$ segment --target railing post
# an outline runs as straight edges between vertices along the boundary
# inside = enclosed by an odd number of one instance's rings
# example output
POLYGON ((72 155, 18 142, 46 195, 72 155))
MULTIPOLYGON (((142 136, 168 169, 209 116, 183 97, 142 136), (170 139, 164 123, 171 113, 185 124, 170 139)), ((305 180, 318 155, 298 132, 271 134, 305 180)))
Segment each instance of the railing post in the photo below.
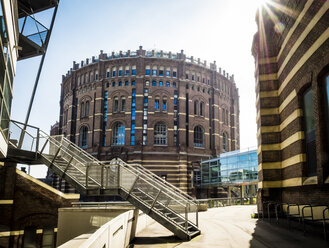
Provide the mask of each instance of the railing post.
POLYGON ((185 207, 185 228, 187 232, 188 229, 188 202, 185 207))
POLYGON ((37 134, 36 147, 36 157, 37 157, 39 146, 40 131, 39 127, 37 130, 37 134))
POLYGON ((118 164, 117 168, 118 166, 117 171, 117 176, 118 188, 120 188, 120 182, 121 184, 120 180, 121 182, 120 177, 120 168, 121 166, 118 162, 117 166, 118 164))
POLYGON ((198 212, 199 206, 199 202, 197 201, 196 215, 196 225, 198 228, 198 212))
POLYGON ((104 182, 104 165, 102 162, 101 167, 101 188, 103 188, 104 182))
POLYGON ((40 152, 40 154, 42 154, 44 149, 45 149, 46 146, 49 140, 47 139, 44 144, 40 152))
POLYGON ((86 189, 88 186, 88 178, 89 168, 89 164, 87 164, 86 167, 86 189))

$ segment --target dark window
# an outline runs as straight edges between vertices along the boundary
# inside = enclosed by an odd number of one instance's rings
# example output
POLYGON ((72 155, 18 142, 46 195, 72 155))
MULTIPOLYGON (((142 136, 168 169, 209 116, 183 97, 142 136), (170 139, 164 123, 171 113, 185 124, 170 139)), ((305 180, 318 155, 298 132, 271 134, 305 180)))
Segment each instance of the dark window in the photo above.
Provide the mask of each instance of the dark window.
POLYGON ((167 81, 166 83, 166 87, 170 87, 170 82, 167 81))
POLYGON ((128 70, 125 70, 125 75, 128 76, 129 76, 130 72, 129 68, 128 70))
POLYGON ((85 117, 88 117, 89 115, 89 101, 86 102, 85 111, 85 117))
POLYGON ((136 84, 137 83, 133 80, 131 83, 132 86, 135 86, 136 84))
POLYGON ((119 70, 119 76, 123 76, 123 71, 121 70, 119 70))
POLYGON ((198 105, 199 105, 198 101, 195 101, 194 104, 194 115, 198 115, 198 105))
POLYGON ((106 75, 107 78, 110 77, 110 72, 108 71, 107 70, 106 75))
POLYGON ((125 97, 121 97, 121 112, 125 112, 126 106, 126 101, 125 97))
POLYGON ((200 126, 196 126, 194 129, 194 146, 197 147, 203 147, 204 145, 204 132, 202 127, 200 126))
POLYGON ((189 75, 187 73, 185 77, 187 80, 189 77, 189 75))
POLYGON ((81 104, 80 111, 80 118, 84 118, 85 116, 85 109, 83 101, 81 104))
POLYGON ((156 86, 156 81, 152 81, 152 86, 156 86))
POLYGON ((120 81, 118 85, 121 86, 122 86, 122 81, 120 81))
POLYGON ((79 137, 79 146, 84 149, 88 147, 88 127, 84 126, 80 128, 79 137))
POLYGON ((112 144, 115 145, 124 145, 125 141, 125 126, 121 123, 119 122, 115 124, 113 128, 113 133, 112 144))
POLYGON ((175 88, 176 88, 176 82, 173 82, 172 87, 175 88))
POLYGON ((112 87, 115 87, 116 85, 116 83, 114 82, 112 82, 112 87))
POLYGON ((307 157, 306 161, 307 165, 307 174, 308 176, 312 176, 316 175, 317 164, 316 157, 315 131, 314 118, 314 113, 313 92, 311 88, 304 93, 303 99, 304 115, 305 130, 306 150, 306 157, 307 157))
POLYGON ((145 75, 150 75, 150 69, 146 69, 145 71, 145 75))
POLYGON ((116 70, 112 71, 112 77, 115 77, 116 75, 116 71, 114 71, 116 70))
POLYGON ((114 97, 113 108, 113 112, 118 112, 118 108, 119 102, 118 101, 118 97, 114 97))
POLYGON ((200 116, 204 116, 204 103, 202 102, 200 102, 200 116))
POLYGON ((222 148, 223 152, 227 152, 228 150, 228 137, 226 132, 223 133, 223 139, 222 137, 223 141, 222 148))
POLYGON ((159 122, 161 123, 157 123, 154 128, 154 144, 161 145, 167 145, 167 126, 163 123, 159 122))
POLYGON ((164 72, 163 70, 159 70, 159 76, 163 76, 164 72))
POLYGON ((136 69, 132 69, 132 75, 135 76, 136 74, 136 69))
POLYGON ((177 72, 175 71, 173 71, 173 77, 176 78, 177 76, 177 72))
POLYGON ((129 81, 125 81, 125 86, 129 86, 129 81))

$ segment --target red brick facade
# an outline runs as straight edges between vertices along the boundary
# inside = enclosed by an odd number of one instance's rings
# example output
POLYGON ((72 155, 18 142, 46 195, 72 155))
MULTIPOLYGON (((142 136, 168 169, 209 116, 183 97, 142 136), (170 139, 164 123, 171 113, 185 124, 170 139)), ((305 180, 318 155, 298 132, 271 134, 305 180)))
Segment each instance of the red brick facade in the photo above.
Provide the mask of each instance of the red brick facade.
POLYGON ((85 150, 102 160, 109 160, 115 157, 119 157, 128 162, 139 163, 186 191, 192 192, 192 175, 193 163, 217 155, 223 151, 223 133, 227 135, 226 151, 239 149, 239 100, 238 91, 234 82, 234 76, 230 76, 225 72, 217 69, 215 62, 207 66, 206 62, 189 58, 182 52, 176 54, 143 50, 141 46, 138 51, 108 55, 101 51, 98 58, 84 61, 79 65, 74 62, 73 67, 63 78, 61 100, 60 132, 80 146, 81 140, 80 134, 83 126, 88 128, 88 144, 85 150), (154 127, 159 122, 165 124, 167 132, 165 145, 155 144, 154 127), (115 145, 113 141, 114 125, 119 122, 125 126, 124 144, 115 145), (198 125, 204 131, 199 145, 194 142, 194 130, 198 125), (133 90, 135 90, 136 107, 132 110, 133 90), (121 109, 121 99, 125 99, 125 110, 121 109), (133 128, 135 140, 132 146, 132 134, 133 128), (132 126, 134 118, 136 128, 132 126), (152 75, 153 70, 156 70, 156 75, 152 75), (148 89, 148 97, 144 94, 148 89), (159 101, 157 109, 155 101, 159 101), (166 101, 165 109, 162 101, 166 101), (117 108, 115 102, 118 98, 117 108), (146 72, 149 68, 150 75, 146 72), (128 70, 130 75, 125 75, 128 70), (193 110, 196 104, 197 110, 193 110))

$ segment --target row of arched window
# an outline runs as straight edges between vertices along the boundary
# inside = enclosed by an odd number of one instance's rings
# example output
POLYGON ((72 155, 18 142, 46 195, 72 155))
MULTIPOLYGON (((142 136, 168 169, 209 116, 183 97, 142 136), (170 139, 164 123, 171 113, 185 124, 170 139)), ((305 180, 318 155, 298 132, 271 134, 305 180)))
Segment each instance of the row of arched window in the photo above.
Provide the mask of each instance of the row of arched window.
POLYGON ((204 102, 201 101, 200 104, 198 100, 197 100, 195 101, 194 102, 194 115, 197 115, 204 116, 204 102))
MULTIPOLYGON (((154 127, 154 145, 168 145, 168 129, 165 123, 161 122, 157 122, 154 127)), ((113 126, 112 131, 112 145, 125 145, 125 128, 124 124, 120 122, 116 122, 113 126)), ((202 126, 198 125, 193 129, 194 138, 193 143, 195 147, 204 147, 205 142, 204 135, 205 135, 204 130, 202 126)), ((79 146, 83 148, 88 148, 88 126, 81 126, 79 134, 79 146)), ((228 151, 228 136, 225 131, 223 134, 223 151, 228 151)))

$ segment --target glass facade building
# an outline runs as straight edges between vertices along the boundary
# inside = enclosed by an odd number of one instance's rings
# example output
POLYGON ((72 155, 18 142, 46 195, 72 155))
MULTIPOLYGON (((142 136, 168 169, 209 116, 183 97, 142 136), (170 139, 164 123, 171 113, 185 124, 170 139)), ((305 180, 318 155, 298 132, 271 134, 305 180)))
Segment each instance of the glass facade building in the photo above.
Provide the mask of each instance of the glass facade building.
POLYGON ((248 149, 246 150, 238 150, 221 154, 220 156, 212 159, 201 162, 200 170, 194 170, 194 180, 195 186, 200 187, 227 185, 234 185, 253 184, 258 182, 258 164, 257 149, 248 149))

